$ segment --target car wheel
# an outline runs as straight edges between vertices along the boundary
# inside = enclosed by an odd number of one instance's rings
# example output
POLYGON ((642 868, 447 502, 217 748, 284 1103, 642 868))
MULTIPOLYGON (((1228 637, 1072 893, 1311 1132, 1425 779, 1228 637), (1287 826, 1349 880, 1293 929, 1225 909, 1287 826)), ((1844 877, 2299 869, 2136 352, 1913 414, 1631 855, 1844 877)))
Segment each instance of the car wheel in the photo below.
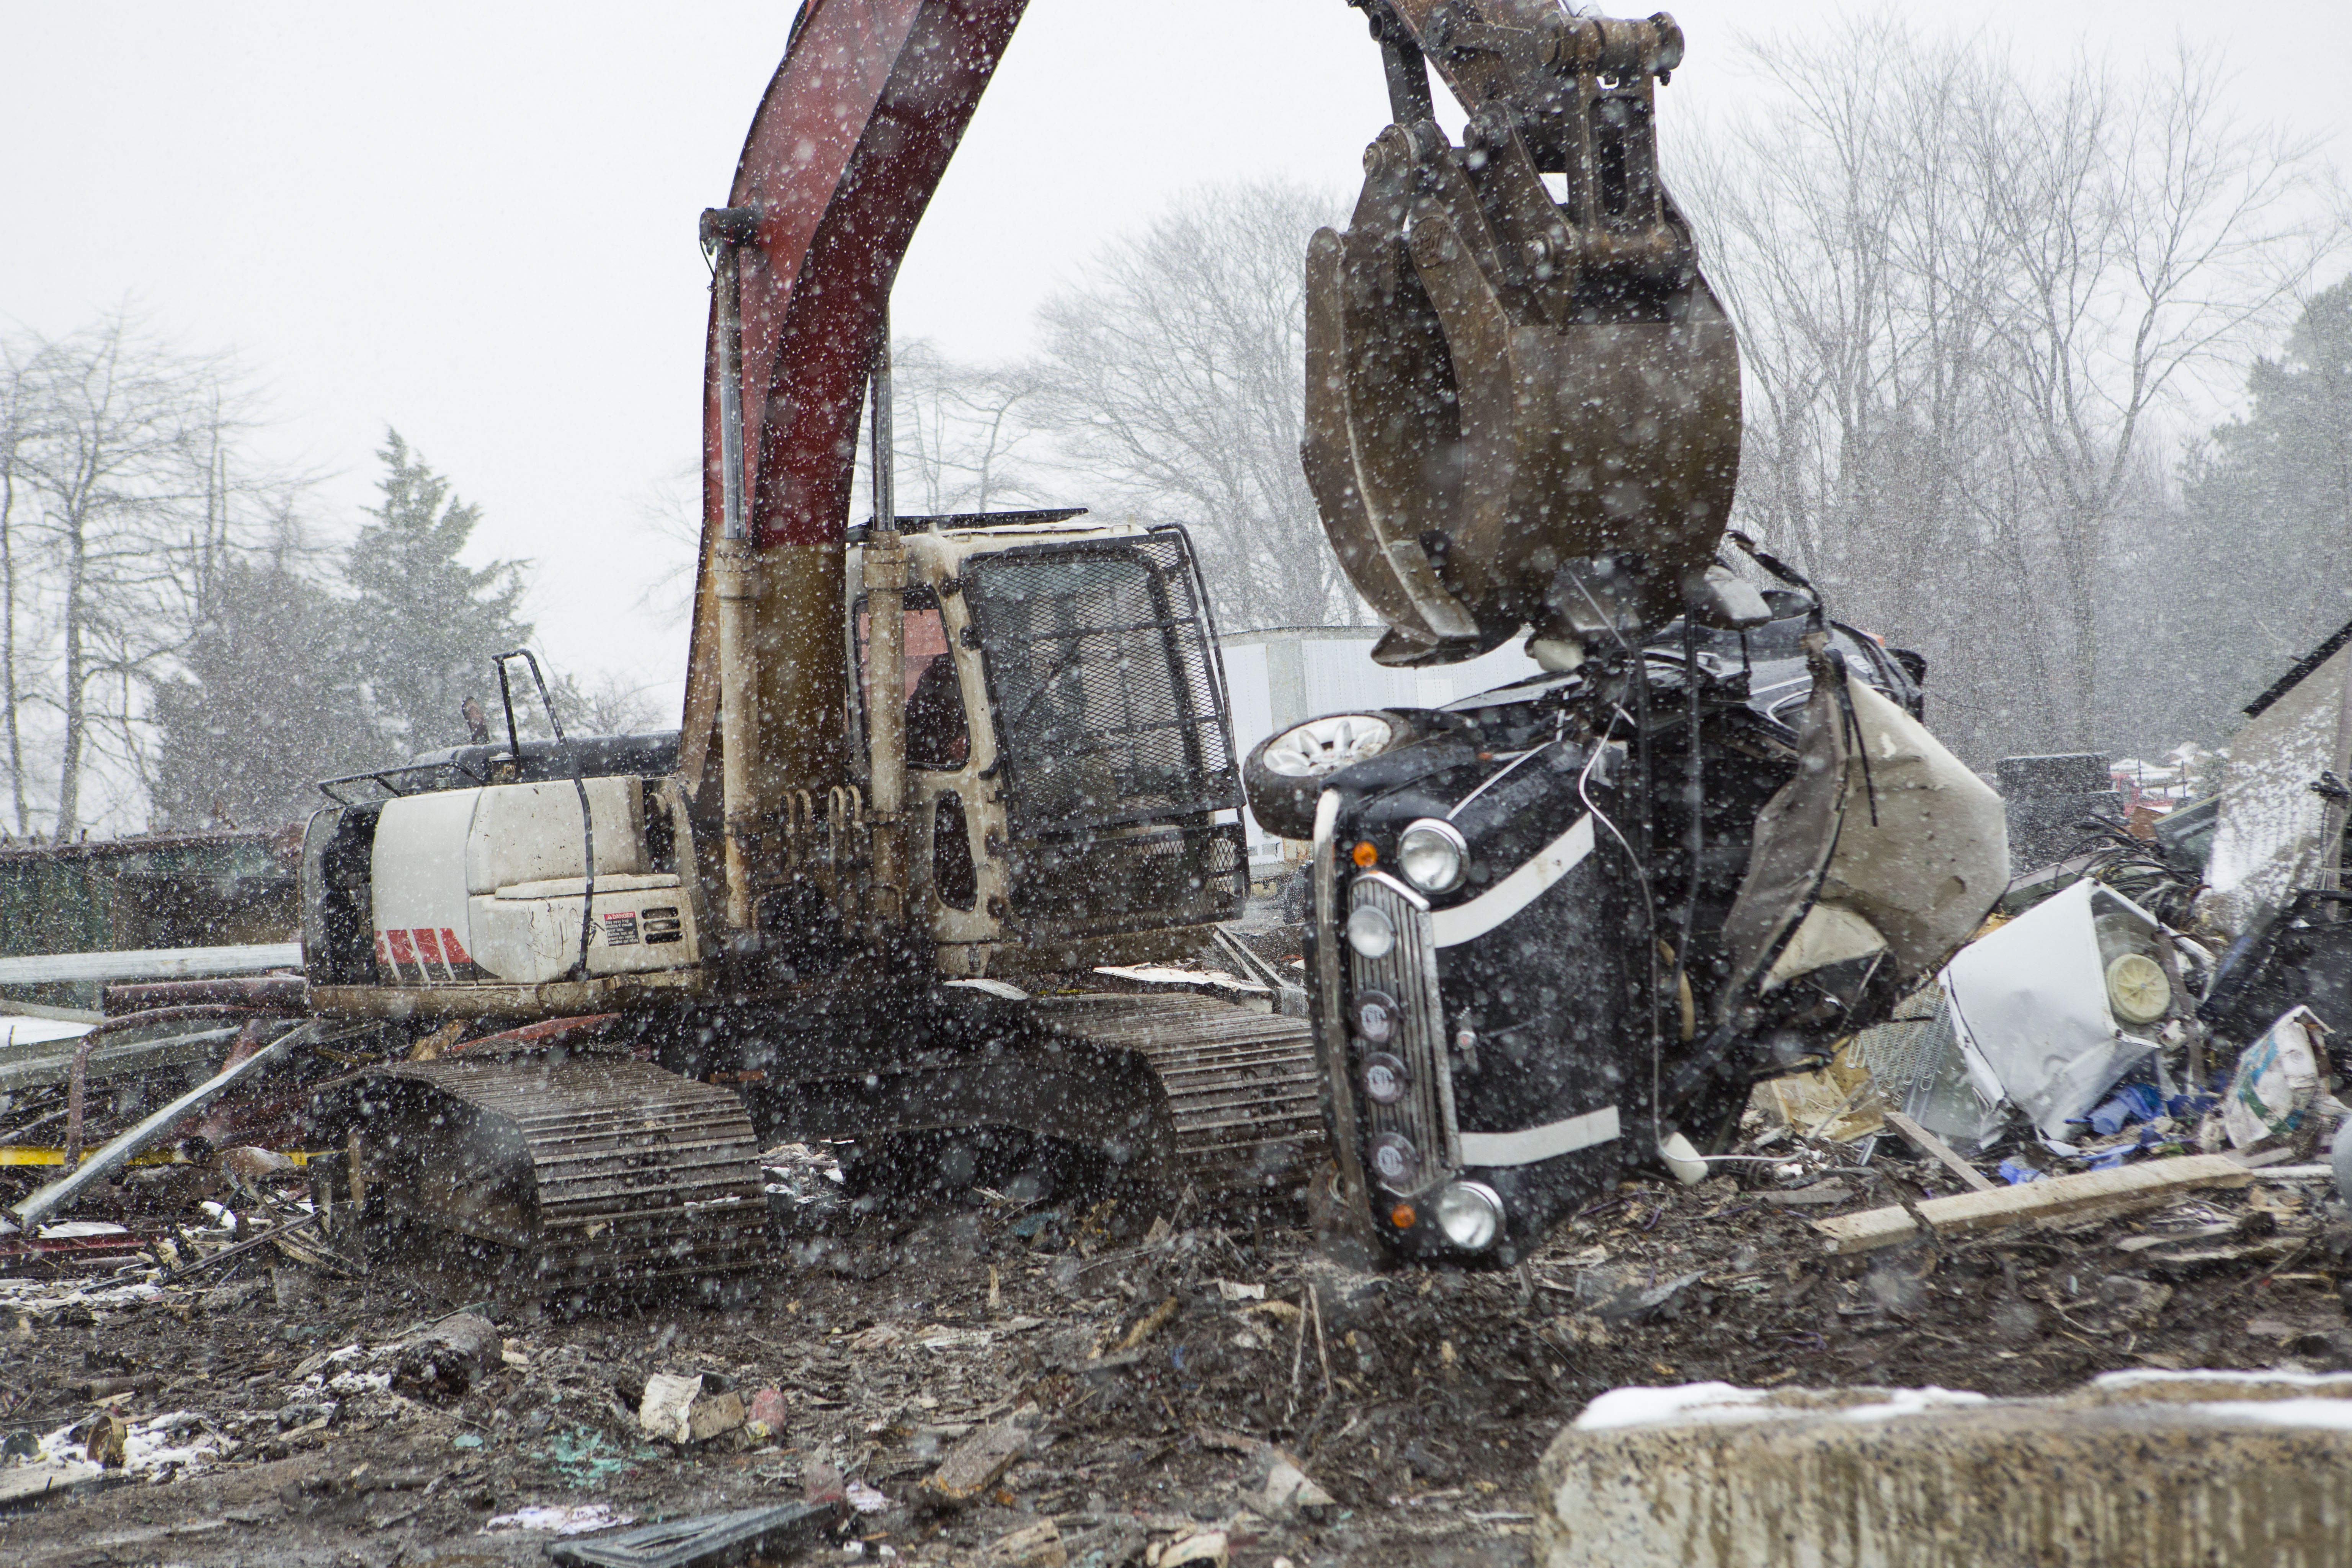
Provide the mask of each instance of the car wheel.
POLYGON ((1304 839, 1311 837, 1316 804, 1328 778, 1348 767, 1393 748, 1408 738, 1407 724, 1394 713, 1370 711, 1322 715, 1281 731, 1253 748, 1243 763, 1243 784, 1251 810, 1263 829, 1286 838, 1304 839))

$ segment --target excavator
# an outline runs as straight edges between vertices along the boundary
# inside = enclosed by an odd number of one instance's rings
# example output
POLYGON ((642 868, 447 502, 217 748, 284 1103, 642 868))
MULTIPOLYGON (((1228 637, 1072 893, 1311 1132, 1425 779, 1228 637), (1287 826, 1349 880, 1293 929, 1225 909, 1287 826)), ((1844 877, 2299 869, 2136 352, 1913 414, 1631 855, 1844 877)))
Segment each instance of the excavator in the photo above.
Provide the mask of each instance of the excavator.
POLYGON ((704 528, 682 727, 665 735, 566 737, 527 652, 496 661, 506 733, 327 786, 304 843, 304 957, 313 1011, 376 1028, 383 1050, 344 1081, 336 1123, 349 1145, 322 1194, 384 1247, 403 1235, 482 1258, 562 1299, 668 1284, 711 1291, 758 1269, 767 1230, 760 1150, 793 1139, 846 1148, 853 1186, 1086 1186, 1144 1213, 1179 1194, 1238 1208, 1328 1167, 1339 1217, 1401 1257, 1510 1263, 1630 1158, 1692 1162, 1747 1084, 1866 1020, 1990 901, 1979 794, 1794 574, 1767 597, 1723 553, 1740 434, 1735 338, 1656 171, 1654 105, 1684 50, 1674 21, 1580 17, 1554 0, 1358 0, 1381 56, 1394 121, 1372 141, 1350 226, 1309 246, 1306 471, 1348 577, 1389 628, 1373 657, 1391 665, 1462 660, 1524 633, 1544 675, 1444 710, 1327 716, 1237 754, 1202 572, 1182 529, 1093 522, 1080 510, 901 517, 892 497, 887 307, 898 263, 1018 21, 1025 0, 804 0, 721 205, 698 228, 713 277, 704 394, 704 528), (1219 932, 1247 898, 1244 788, 1261 823, 1311 846, 1307 1016, 1087 988, 1098 967, 1220 952, 1245 970, 1257 961, 1219 932), (1769 650, 1801 660, 1801 711, 1756 700, 1752 679, 1769 650), (874 460, 870 519, 849 516, 861 418, 874 460), (1435 122, 1433 69, 1468 114, 1459 146, 1435 122), (1942 875, 1932 914, 1905 913, 1904 876, 1942 875), (523 739, 517 700, 544 706, 550 739, 523 739))

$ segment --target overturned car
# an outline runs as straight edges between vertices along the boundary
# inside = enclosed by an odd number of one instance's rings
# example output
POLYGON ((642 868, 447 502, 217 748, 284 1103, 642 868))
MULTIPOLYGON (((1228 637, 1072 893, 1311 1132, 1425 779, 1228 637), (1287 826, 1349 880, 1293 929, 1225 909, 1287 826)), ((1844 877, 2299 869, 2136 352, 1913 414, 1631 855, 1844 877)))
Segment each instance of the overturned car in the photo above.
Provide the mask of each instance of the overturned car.
POLYGON ((1773 600, 1724 556, 1742 437, 1738 342, 1656 163, 1657 92, 1684 63, 1683 34, 1664 13, 1640 20, 1552 15, 1543 48, 1505 47, 1506 28, 1422 53, 1411 28, 1381 28, 1396 122, 1373 143, 1346 231, 1321 230, 1307 250, 1304 471, 1348 581, 1389 627, 1371 658, 1399 668, 1461 662, 1522 635, 1543 675, 1438 710, 1335 715, 1276 734, 1247 759, 1244 783, 1262 826, 1312 843, 1310 988, 1325 1110, 1353 1210, 1396 1255, 1509 1263, 1638 1159, 1670 1158, 1689 1173, 1737 1117, 1757 1079, 1816 1060, 1833 1039, 1873 1021, 1975 929, 2007 881, 2000 803, 1919 723, 1921 662, 1831 623, 1801 576, 1749 550, 1783 587, 1773 600), (1443 76, 1466 115, 1457 147, 1432 112, 1423 64, 1443 76))
POLYGON ((2000 798, 1919 724, 1918 664, 1827 619, 1801 591, 1772 593, 1771 617, 1739 632, 1677 622, 1653 638, 1435 710, 1325 715, 1267 739, 1247 760, 1252 807, 1269 828, 1309 840, 1313 898, 1307 962, 1327 1113, 1343 1181, 1373 1235, 1393 1254, 1431 1261, 1514 1263, 1638 1161, 1664 1162, 1694 1175, 1726 1141, 1756 1081, 1822 1063, 1835 1041, 1876 1021, 1974 931, 2006 885, 2006 839, 2000 798))

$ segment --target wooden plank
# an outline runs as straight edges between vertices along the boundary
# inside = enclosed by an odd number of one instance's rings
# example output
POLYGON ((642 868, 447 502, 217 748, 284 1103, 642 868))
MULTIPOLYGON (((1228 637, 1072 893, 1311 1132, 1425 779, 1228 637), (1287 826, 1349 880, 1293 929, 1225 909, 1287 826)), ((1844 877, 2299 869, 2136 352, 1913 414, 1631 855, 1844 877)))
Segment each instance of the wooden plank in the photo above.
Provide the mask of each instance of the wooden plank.
POLYGON ((1889 1110, 1883 1112, 1884 1120, 1918 1150, 1938 1162, 1974 1191, 1996 1191, 1995 1184, 1936 1134, 1901 1112, 1889 1110))
POLYGON ((960 1507, 980 1500, 1027 1450, 1033 1416, 1016 1415, 973 1432, 956 1445, 934 1472, 920 1483, 920 1493, 935 1506, 960 1507))
MULTIPOLYGON (((2194 1187, 2242 1187, 2253 1180, 2252 1173, 2221 1154, 2160 1160, 1925 1201, 1915 1206, 1941 1235, 1961 1235, 2048 1220, 2119 1212, 2162 1204, 2194 1187)), ((1890 1206, 1814 1221, 1832 1252, 1859 1252, 1904 1242, 1916 1236, 1917 1227, 1906 1207, 1890 1206)))

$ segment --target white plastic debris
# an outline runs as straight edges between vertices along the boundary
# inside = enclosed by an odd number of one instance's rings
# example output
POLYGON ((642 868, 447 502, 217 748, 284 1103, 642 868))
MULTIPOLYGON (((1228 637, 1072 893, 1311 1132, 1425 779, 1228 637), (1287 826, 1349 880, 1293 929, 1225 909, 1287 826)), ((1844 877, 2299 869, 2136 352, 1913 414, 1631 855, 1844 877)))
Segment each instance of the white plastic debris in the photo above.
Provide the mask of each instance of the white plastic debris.
POLYGON ((682 1444, 690 1440, 690 1410, 703 1385, 702 1376, 683 1377, 656 1373, 647 1376, 638 1415, 640 1428, 648 1435, 682 1444))
POLYGON ((1990 1102, 2004 1099, 2026 1114, 2045 1138, 2066 1138, 2069 1122, 2084 1117, 2127 1071, 2158 1047, 2151 1033, 2135 1033, 2117 1019, 2100 935, 2103 921, 2121 919, 2158 941, 2164 929, 2152 916, 2103 886, 2084 879, 2065 889, 1958 952, 1942 973, 1964 1059, 1978 1093, 1990 1102))
POLYGON ((483 1527, 483 1534, 513 1531, 540 1531, 568 1537, 635 1523, 635 1515, 619 1513, 604 1503, 563 1507, 535 1505, 491 1518, 483 1527))
POLYGON ((2292 1134, 2307 1116, 2320 1090, 2320 1039, 2328 1030, 2310 1009, 2299 1005, 2290 1010, 2241 1054, 2233 1079, 2221 1106, 2223 1127, 2233 1147, 2242 1149, 2268 1139, 2292 1134))

